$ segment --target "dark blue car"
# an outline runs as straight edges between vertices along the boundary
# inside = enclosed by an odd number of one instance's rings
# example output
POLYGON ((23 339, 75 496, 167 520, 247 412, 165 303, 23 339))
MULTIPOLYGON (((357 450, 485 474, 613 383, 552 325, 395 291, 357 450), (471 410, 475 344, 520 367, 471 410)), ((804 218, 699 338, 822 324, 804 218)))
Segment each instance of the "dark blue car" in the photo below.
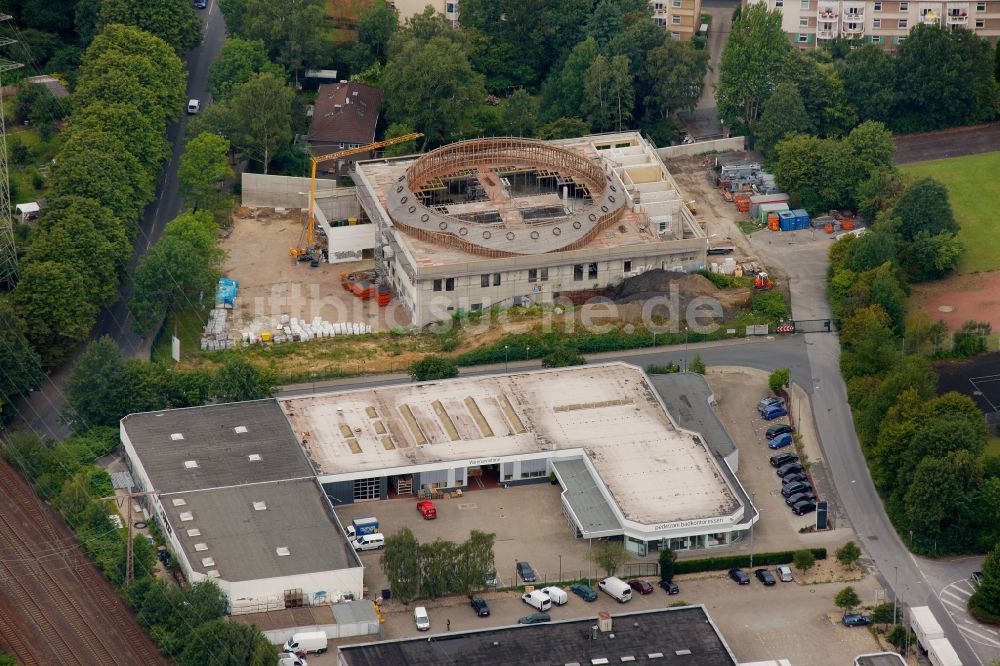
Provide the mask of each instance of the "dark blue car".
POLYGON ((772 404, 761 410, 761 415, 764 420, 770 421, 787 415, 788 413, 784 406, 779 404, 772 404))
POLYGON ((793 437, 791 433, 784 433, 767 442, 770 449, 778 449, 786 447, 793 443, 793 437))

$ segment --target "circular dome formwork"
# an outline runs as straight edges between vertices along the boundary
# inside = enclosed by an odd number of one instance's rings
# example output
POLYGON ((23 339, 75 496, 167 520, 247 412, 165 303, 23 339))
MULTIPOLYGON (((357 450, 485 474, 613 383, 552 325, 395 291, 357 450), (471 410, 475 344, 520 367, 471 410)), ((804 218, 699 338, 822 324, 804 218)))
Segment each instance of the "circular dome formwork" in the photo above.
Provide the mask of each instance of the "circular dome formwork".
POLYGON ((539 141, 515 138, 490 138, 464 141, 442 147, 420 158, 400 177, 387 194, 388 211, 395 226, 421 240, 456 247, 471 253, 489 257, 502 257, 540 254, 583 247, 599 233, 617 222, 624 210, 626 196, 599 165, 572 151, 539 141), (534 169, 541 173, 558 175, 586 187, 593 202, 580 209, 554 220, 529 224, 489 223, 473 222, 424 205, 417 194, 425 187, 445 178, 493 168, 534 169))

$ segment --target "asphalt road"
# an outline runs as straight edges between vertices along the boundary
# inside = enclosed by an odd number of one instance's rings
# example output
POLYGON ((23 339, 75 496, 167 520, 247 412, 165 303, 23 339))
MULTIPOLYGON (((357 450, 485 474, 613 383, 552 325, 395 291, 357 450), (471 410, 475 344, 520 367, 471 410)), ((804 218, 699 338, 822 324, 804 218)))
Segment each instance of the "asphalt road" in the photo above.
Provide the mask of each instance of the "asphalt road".
MULTIPOLYGON (((178 192, 177 173, 179 158, 183 151, 185 116, 181 120, 169 126, 167 131, 172 147, 171 155, 158 184, 155 200, 144 211, 133 247, 133 255, 128 268, 131 277, 139 258, 161 235, 166 224, 180 212, 181 204, 178 192)), ((74 362, 70 361, 52 372, 42 387, 20 403, 21 418, 31 428, 42 435, 54 438, 63 438, 69 434, 69 429, 60 419, 63 397, 62 388, 74 362)), ((201 45, 191 50, 184 58, 189 73, 187 97, 202 100, 202 109, 211 100, 208 91, 208 72, 210 64, 218 57, 225 37, 225 24, 216 0, 211 0, 208 8, 199 11, 203 24, 203 40, 201 45)), ((148 343, 132 332, 127 305, 133 286, 129 278, 119 289, 119 300, 101 313, 92 332, 92 338, 109 335, 117 342, 126 356, 137 356, 146 352, 148 343)), ((84 345, 77 352, 77 356, 81 353, 84 345)))

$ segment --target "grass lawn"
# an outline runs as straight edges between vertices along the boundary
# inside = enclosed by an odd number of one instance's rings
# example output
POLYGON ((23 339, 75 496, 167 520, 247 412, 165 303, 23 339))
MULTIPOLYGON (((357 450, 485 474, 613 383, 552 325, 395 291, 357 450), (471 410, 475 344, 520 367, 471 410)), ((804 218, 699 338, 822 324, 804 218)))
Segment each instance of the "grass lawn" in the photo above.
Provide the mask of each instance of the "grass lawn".
POLYGON ((959 267, 959 273, 970 273, 1000 269, 1000 253, 996 252, 1000 244, 1000 224, 996 223, 995 195, 997 191, 996 174, 1000 169, 1000 151, 963 157, 929 161, 901 166, 900 171, 918 177, 930 176, 942 182, 949 190, 952 207, 960 227, 959 236, 965 247, 959 267))
MULTIPOLYGON (((181 358, 199 351, 201 334, 208 316, 209 307, 202 310, 195 308, 188 308, 176 315, 177 335, 181 342, 181 358)), ((159 362, 172 363, 171 352, 171 340, 174 330, 174 317, 168 317, 167 321, 158 334, 152 349, 151 358, 152 362, 159 362)))
POLYGON ((991 437, 988 442, 985 451, 985 455, 994 456, 1000 456, 1000 437, 991 437))

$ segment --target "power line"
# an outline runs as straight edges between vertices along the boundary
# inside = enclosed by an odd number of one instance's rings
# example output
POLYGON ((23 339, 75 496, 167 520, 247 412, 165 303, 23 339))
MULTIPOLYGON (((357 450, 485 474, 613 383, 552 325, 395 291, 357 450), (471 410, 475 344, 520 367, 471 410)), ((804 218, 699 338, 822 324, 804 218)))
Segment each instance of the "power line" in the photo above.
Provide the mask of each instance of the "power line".
MULTIPOLYGON (((11 213, 8 166, 7 141, 4 112, 2 85, 0 85, 0 285, 11 286, 16 282, 19 270, 11 213)), ((0 79, 5 72, 22 67, 22 64, 0 57, 0 79)), ((0 37, 0 48, 16 43, 16 40, 6 37, 0 37)), ((13 19, 11 15, 1 14, 0 23, 5 23, 13 19)))

